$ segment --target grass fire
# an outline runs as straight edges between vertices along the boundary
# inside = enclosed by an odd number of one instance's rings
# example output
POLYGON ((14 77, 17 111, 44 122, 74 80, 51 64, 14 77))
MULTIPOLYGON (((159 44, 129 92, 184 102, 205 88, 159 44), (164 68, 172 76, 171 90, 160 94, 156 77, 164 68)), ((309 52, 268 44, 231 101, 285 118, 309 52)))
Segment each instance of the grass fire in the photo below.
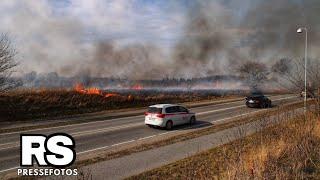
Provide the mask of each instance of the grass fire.
MULTIPOLYGON (((15 179, 57 179, 53 176, 24 176, 24 172, 46 165, 54 172, 62 167, 93 170, 94 175, 79 172, 77 179, 123 179, 129 177, 135 179, 320 179, 319 154, 320 124, 320 50, 320 0, 191 0, 169 1, 139 0, 2 0, 0 4, 1 23, 0 30, 0 179, 11 179, 8 174, 15 179), (72 158, 53 152, 29 153, 30 158, 24 158, 24 136, 37 134, 43 138, 52 138, 58 133, 71 139, 69 144, 56 143, 57 146, 71 149, 72 158), (48 158, 59 163, 65 158, 69 158, 70 163, 50 164, 48 158), (23 176, 17 177, 16 169, 23 171, 23 176), (20 163, 28 159, 31 163, 20 163), (159 167, 153 171, 150 167, 159 167)), ((44 148, 48 152, 48 140, 43 140, 45 147, 38 142, 29 144, 31 150, 44 148)))
POLYGON ((161 103, 169 103, 188 102, 206 100, 224 99, 238 96, 239 91, 230 92, 201 90, 197 91, 172 91, 138 90, 122 90, 105 92, 97 88, 86 88, 83 86, 78 84, 72 89, 24 89, 12 91, 9 93, 0 93, 0 121, 19 120, 25 120, 37 118, 50 118, 69 115, 107 110, 114 110, 118 109, 143 107, 154 104, 161 103))
POLYGON ((102 96, 106 98, 111 97, 120 96, 119 94, 115 93, 106 93, 98 88, 94 87, 86 88, 81 83, 77 83, 74 87, 74 90, 79 93, 90 95, 97 95, 102 96))

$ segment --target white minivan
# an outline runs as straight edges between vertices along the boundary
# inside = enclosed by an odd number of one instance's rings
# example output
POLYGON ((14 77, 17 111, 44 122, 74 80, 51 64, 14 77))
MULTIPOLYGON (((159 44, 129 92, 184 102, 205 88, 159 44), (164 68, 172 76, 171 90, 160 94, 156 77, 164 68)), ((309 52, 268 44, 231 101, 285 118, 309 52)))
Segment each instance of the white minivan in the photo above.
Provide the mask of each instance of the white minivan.
POLYGON ((145 124, 152 127, 155 126, 160 127, 164 127, 168 130, 172 129, 173 126, 185 124, 189 123, 190 124, 194 124, 196 120, 195 113, 190 112, 187 108, 184 107, 179 105, 169 104, 159 104, 150 106, 149 107, 147 112, 145 112, 145 124))

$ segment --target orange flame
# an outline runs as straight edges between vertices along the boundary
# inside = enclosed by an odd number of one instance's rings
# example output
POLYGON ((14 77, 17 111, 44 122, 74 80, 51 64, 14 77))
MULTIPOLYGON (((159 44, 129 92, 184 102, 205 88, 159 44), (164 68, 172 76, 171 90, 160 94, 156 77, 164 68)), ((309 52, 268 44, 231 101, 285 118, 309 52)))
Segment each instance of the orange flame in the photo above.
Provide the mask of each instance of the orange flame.
POLYGON ((99 95, 107 98, 110 97, 120 96, 119 94, 113 93, 108 93, 106 94, 98 88, 94 87, 88 88, 87 89, 82 85, 84 84, 78 83, 77 83, 74 88, 75 91, 79 93, 93 95, 99 95))
POLYGON ((138 84, 131 87, 133 88, 130 89, 137 90, 142 90, 143 88, 143 86, 138 84))
POLYGON ((80 93, 87 94, 92 94, 103 95, 102 91, 99 89, 94 87, 86 89, 84 88, 83 84, 79 83, 77 83, 74 88, 75 90, 76 91, 80 93))
POLYGON ((120 95, 113 93, 107 93, 104 97, 108 98, 109 97, 115 97, 120 95))
POLYGON ((74 88, 75 90, 76 91, 80 93, 86 93, 86 91, 83 85, 84 84, 78 83, 77 83, 74 88))
POLYGON ((103 95, 102 91, 100 89, 93 87, 94 88, 89 88, 85 91, 87 91, 86 94, 90 94, 103 95))

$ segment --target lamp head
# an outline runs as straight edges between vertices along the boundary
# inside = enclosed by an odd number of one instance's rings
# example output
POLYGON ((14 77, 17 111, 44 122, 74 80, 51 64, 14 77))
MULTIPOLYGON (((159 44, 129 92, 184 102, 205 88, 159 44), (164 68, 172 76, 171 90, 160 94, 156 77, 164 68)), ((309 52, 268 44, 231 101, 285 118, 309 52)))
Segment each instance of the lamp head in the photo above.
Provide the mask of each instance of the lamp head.
POLYGON ((302 28, 298 28, 297 31, 297 33, 302 33, 303 31, 303 29, 302 28))

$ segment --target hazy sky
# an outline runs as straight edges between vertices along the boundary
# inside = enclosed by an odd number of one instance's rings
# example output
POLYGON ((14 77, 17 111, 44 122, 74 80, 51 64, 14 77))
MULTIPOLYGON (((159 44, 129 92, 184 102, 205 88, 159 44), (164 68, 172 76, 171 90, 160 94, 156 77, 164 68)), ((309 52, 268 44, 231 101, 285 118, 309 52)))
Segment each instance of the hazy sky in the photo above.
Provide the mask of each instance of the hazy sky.
MULTIPOLYGON (((135 44, 146 45, 143 51, 148 51, 150 45, 156 47, 157 57, 152 59, 150 65, 157 65, 158 60, 174 64, 171 55, 177 45, 184 39, 193 39, 182 43, 194 43, 194 39, 199 38, 197 29, 189 30, 193 16, 197 16, 200 11, 202 17, 194 20, 199 21, 205 19, 210 25, 208 30, 222 35, 218 42, 225 42, 217 54, 213 48, 209 53, 210 58, 203 64, 196 64, 200 69, 195 69, 194 74, 198 71, 203 71, 202 75, 216 71, 215 64, 219 58, 223 60, 217 63, 218 67, 227 65, 224 59, 230 59, 229 55, 232 50, 240 44, 244 46, 256 46, 266 42, 266 51, 261 52, 261 46, 258 53, 264 54, 262 58, 269 58, 274 56, 275 49, 269 48, 275 45, 265 40, 275 41, 278 49, 282 48, 292 36, 296 36, 294 30, 298 24, 304 21, 309 13, 317 19, 311 20, 311 24, 318 24, 318 18, 320 8, 317 0, 273 0, 269 1, 257 0, 211 0, 206 1, 186 0, 175 1, 149 0, 1 0, 0 7, 0 32, 8 34, 19 54, 16 58, 20 61, 19 72, 37 71, 38 73, 55 71, 63 75, 73 75, 79 71, 83 71, 91 63, 96 62, 96 50, 102 51, 100 44, 112 44, 112 58, 123 57, 131 57, 131 55, 124 56, 115 49, 135 44), (255 40, 250 45, 244 37, 252 31, 256 31, 258 27, 263 27, 250 35, 250 40, 255 40), (273 23, 276 33, 270 34, 270 27, 269 23, 273 23), (294 15, 288 17, 280 12, 290 13, 294 15), (304 6, 314 8, 307 12, 304 6), (260 36, 264 38, 262 41, 256 37, 260 36), (291 22, 297 17, 297 22, 291 22), (269 33, 264 36, 265 31, 269 33)), ((237 50, 237 56, 249 56, 252 50, 242 49, 237 50)), ((118 68, 113 71, 109 70, 102 76, 123 75, 127 72, 118 73, 118 68)), ((134 59, 131 63, 140 70, 145 69, 143 64, 139 65, 139 60, 134 59)), ((208 33, 201 37, 216 39, 215 35, 208 33)), ((133 53, 141 53, 141 48, 131 48, 133 53)), ((186 69, 193 68, 188 61, 186 69)), ((111 53, 104 54, 103 58, 107 58, 111 53)), ((135 68, 131 68, 128 72, 127 77, 135 68)), ((108 66, 108 61, 103 61, 103 65, 108 66)), ((110 63, 114 65, 117 59, 110 63)), ((183 76, 189 72, 182 72, 183 76)), ((118 66, 123 68, 123 63, 118 66)), ((92 67, 102 66, 98 64, 92 67)), ((145 62, 149 62, 148 57, 145 62)))
MULTIPOLYGON (((178 37, 185 20, 183 7, 179 4, 160 1, 130 0, 53 0, 2 0, 0 4, 0 17, 1 21, 0 32, 9 34, 12 39, 15 46, 19 53, 18 57, 21 62, 21 68, 24 72, 34 70, 41 72, 50 69, 54 71, 62 64, 81 63, 79 59, 86 59, 82 56, 90 56, 94 42, 102 40, 108 40, 118 45, 132 43, 152 43, 167 49, 174 44, 178 37)), ((188 3, 180 3, 185 5, 188 3)))

